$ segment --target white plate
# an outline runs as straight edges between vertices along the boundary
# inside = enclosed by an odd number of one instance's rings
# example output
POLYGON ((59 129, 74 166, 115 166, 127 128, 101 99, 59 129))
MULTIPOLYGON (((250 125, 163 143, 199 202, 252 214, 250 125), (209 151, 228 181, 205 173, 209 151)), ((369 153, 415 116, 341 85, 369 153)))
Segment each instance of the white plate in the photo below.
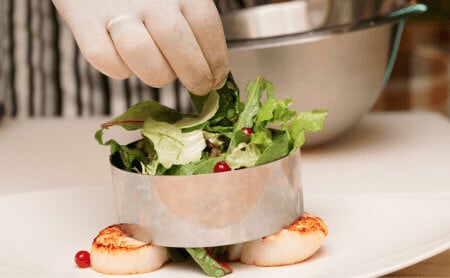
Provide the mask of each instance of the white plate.
MULTIPOLYGON (((320 216, 328 223, 330 232, 322 248, 314 257, 301 264, 285 267, 263 268, 233 264, 235 271, 231 277, 370 277, 383 275, 413 264, 450 248, 450 121, 435 113, 384 113, 368 115, 346 136, 327 146, 304 152, 302 157, 305 209, 320 216)), ((81 119, 65 120, 36 119, 0 122, 0 271, 0 277, 99 277, 92 269, 78 269, 72 259, 78 250, 89 249, 92 240, 101 229, 116 222, 112 194, 110 174, 107 163, 108 148, 102 148, 92 139, 101 119, 81 119)), ((162 269, 144 277, 206 277, 196 265, 168 263, 162 269)))
MULTIPOLYGON (((410 195, 390 194, 338 196, 336 195, 314 194, 306 198, 306 209, 321 216, 329 226, 330 233, 323 246, 317 254, 305 262, 293 266, 266 268, 247 266, 237 263, 231 264, 234 269, 233 277, 321 277, 370 277, 382 275, 412 264, 450 248, 450 218, 448 213, 441 213, 450 211, 450 196, 441 195, 410 195)), ((73 259, 75 253, 82 249, 90 249, 90 243, 100 229, 116 222, 111 188, 107 186, 82 186, 76 187, 45 190, 0 196, 0 210, 2 214, 2 226, 0 240, 0 277, 98 277, 99 274, 90 269, 80 269, 75 266, 73 259)), ((152 273, 150 277, 200 277, 205 276, 194 263, 168 263, 161 269, 152 273)))

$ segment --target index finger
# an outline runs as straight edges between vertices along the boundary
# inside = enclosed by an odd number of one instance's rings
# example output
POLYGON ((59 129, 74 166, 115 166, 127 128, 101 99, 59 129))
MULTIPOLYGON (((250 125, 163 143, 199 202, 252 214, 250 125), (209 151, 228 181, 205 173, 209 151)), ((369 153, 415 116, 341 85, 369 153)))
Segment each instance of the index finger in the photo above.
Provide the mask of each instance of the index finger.
POLYGON ((215 5, 212 0, 193 0, 191 1, 183 1, 181 4, 181 10, 187 21, 199 45, 212 73, 214 79, 213 84, 213 88, 220 88, 225 81, 229 70, 228 63, 228 52, 224 33, 220 17, 215 5))
POLYGON ((186 20, 177 6, 172 6, 168 4, 156 1, 160 6, 154 7, 149 7, 148 12, 144 20, 146 26, 157 45, 175 73, 187 89, 194 94, 202 95, 207 93, 211 90, 213 82, 213 77, 208 64, 196 39, 186 20))

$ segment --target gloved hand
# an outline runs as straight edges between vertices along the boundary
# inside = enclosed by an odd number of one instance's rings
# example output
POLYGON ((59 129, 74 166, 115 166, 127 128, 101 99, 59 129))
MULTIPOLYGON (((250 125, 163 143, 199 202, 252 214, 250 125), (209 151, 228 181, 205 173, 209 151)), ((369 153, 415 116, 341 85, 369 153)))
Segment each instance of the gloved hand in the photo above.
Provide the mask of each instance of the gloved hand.
POLYGON ((216 8, 212 0, 52 0, 55 6, 70 28, 84 57, 101 72, 113 78, 122 79, 129 77, 133 73, 150 86, 161 87, 174 80, 177 76, 189 91, 196 94, 205 94, 212 88, 219 88, 225 81, 228 70, 228 57, 225 39, 220 18, 216 8))

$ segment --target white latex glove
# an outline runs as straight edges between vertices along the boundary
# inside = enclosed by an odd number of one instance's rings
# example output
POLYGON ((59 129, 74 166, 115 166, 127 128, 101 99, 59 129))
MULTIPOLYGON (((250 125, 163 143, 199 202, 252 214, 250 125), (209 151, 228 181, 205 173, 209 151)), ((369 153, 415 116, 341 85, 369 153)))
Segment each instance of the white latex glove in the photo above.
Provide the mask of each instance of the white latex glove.
POLYGON ((205 94, 212 88, 219 88, 224 83, 228 70, 228 57, 226 44, 220 17, 212 0, 53 0, 54 5, 65 20, 73 33, 83 55, 93 66, 103 73, 113 78, 122 79, 129 77, 132 73, 149 85, 155 87, 162 87, 178 77, 188 90, 196 94, 205 94))

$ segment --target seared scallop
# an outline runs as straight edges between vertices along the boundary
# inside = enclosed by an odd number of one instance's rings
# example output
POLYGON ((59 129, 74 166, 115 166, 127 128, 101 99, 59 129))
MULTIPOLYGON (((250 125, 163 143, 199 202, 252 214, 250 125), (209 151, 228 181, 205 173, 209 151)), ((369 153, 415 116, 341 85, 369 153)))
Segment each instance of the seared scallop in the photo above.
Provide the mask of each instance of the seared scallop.
POLYGON ((128 224, 116 224, 108 227, 101 231, 93 241, 91 252, 91 265, 93 269, 99 272, 107 274, 133 274, 150 272, 160 268, 168 259, 168 254, 165 247, 157 246, 150 243, 138 240, 132 237, 128 224))
POLYGON ((293 264, 303 261, 312 256, 320 247, 328 233, 328 228, 321 218, 305 212, 302 216, 288 227, 274 234, 255 240, 244 243, 241 250, 240 261, 245 264, 251 264, 259 266, 279 266, 293 264))

